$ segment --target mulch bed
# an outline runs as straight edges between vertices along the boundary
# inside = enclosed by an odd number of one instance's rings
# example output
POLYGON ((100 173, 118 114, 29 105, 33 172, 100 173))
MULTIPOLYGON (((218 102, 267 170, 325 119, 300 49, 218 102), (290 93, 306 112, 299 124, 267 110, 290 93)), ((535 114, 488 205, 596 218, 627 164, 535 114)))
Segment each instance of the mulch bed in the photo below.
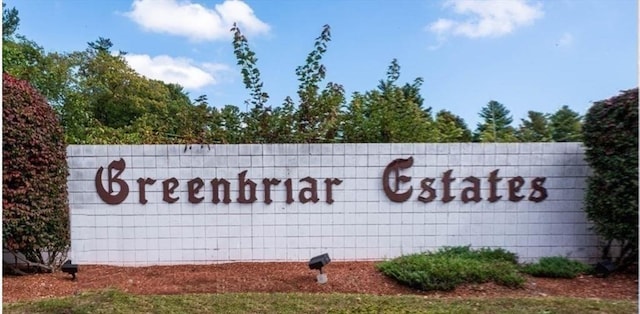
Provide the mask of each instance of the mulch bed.
POLYGON ((375 262, 332 262, 323 269, 328 276, 328 283, 321 285, 316 282, 317 271, 310 270, 306 263, 268 263, 233 263, 206 265, 158 266, 144 267, 123 267, 88 265, 80 265, 77 281, 72 281, 70 275, 60 272, 22 276, 3 276, 3 302, 11 302, 72 295, 87 291, 114 288, 134 294, 161 294, 261 292, 346 293, 361 293, 381 295, 414 294, 430 298, 509 297, 537 297, 560 296, 589 298, 638 300, 638 273, 616 273, 604 279, 586 275, 575 279, 556 279, 527 277, 527 282, 523 288, 513 289, 491 283, 463 285, 450 292, 424 292, 405 287, 385 276, 375 269, 375 262))

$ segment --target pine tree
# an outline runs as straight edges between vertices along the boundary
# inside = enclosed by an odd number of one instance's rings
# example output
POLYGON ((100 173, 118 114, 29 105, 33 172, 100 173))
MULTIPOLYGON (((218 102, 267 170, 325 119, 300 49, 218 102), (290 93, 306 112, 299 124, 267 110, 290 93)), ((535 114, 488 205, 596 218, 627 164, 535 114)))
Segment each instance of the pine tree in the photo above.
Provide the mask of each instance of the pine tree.
POLYGON ((510 126, 513 120, 508 109, 501 103, 492 100, 484 107, 482 109, 479 116, 484 119, 483 123, 479 123, 474 136, 474 140, 480 142, 513 142, 517 141, 514 128, 510 126))
POLYGON ((550 119, 551 134, 553 141, 560 142, 578 142, 582 140, 582 117, 576 112, 572 110, 566 105, 560 108, 560 109, 550 116, 549 121, 550 119))
POLYGON ((551 141, 551 131, 548 120, 547 115, 543 113, 534 111, 528 111, 528 119, 523 119, 519 128, 517 134, 518 139, 522 142, 547 142, 551 141))

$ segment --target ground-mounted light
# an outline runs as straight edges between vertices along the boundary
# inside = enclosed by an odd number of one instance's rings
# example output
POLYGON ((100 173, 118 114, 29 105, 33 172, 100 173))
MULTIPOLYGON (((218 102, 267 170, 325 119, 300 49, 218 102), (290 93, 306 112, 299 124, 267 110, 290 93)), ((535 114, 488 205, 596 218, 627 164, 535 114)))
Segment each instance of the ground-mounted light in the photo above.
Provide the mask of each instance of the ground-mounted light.
POLYGON ((78 271, 78 266, 77 264, 73 264, 72 265, 71 260, 67 260, 61 267, 61 270, 64 272, 72 275, 72 280, 75 280, 76 278, 76 274, 78 271))
POLYGON ((595 272, 596 276, 601 277, 606 277, 608 276, 617 269, 617 266, 609 260, 604 260, 606 261, 601 261, 596 264, 595 267, 595 272))
POLYGON ((330 258, 328 254, 329 253, 326 253, 321 255, 313 257, 309 262, 309 268, 312 269, 317 269, 319 270, 319 274, 317 276, 317 282, 321 284, 322 284, 326 283, 328 279, 327 278, 326 274, 323 273, 322 268, 323 267, 330 263, 330 258))

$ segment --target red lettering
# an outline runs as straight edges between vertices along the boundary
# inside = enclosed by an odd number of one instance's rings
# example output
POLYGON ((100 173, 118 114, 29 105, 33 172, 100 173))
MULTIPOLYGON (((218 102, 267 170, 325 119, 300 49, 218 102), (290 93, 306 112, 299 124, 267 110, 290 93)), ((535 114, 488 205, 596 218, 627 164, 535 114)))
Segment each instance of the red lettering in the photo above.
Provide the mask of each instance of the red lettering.
POLYGON ((173 197, 171 196, 179 185, 178 179, 174 178, 169 178, 171 179, 164 180, 163 183, 163 200, 168 203, 175 203, 178 199, 179 201, 179 197, 173 197))
POLYGON ((145 204, 148 202, 145 195, 145 186, 147 185, 151 185, 157 181, 154 179, 148 178, 144 179, 140 177, 137 181, 139 185, 139 201, 141 204, 145 204))
POLYGON ((101 178, 104 168, 100 167, 97 172, 95 178, 95 184, 98 195, 105 203, 114 205, 122 203, 128 195, 129 189, 128 184, 123 180, 118 177, 125 171, 126 165, 125 161, 122 158, 118 161, 112 161, 108 166, 108 176, 107 180, 108 186, 108 191, 103 187, 101 178), (114 183, 118 184, 119 190, 117 194, 113 195, 113 185, 114 183), (117 171, 114 176, 113 172, 113 168, 117 171))
POLYGON ((388 164, 383 173, 383 187, 385 195, 393 202, 403 202, 410 198, 413 190, 411 186, 407 191, 401 193, 397 193, 400 189, 400 182, 404 183, 409 182, 412 178, 400 174, 400 170, 410 168, 413 164, 413 157, 409 157, 408 159, 397 159, 388 164), (393 172, 395 185, 392 187, 390 186, 389 177, 393 172))

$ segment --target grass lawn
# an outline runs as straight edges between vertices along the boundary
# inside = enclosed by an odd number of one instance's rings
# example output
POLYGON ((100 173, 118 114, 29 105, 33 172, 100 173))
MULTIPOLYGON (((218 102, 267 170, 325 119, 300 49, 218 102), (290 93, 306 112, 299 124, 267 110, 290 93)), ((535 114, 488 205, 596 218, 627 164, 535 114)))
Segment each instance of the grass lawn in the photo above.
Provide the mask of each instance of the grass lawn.
POLYGON ((391 313, 406 312, 451 313, 627 313, 638 313, 638 304, 630 301, 546 297, 542 298, 456 299, 436 299, 417 296, 386 296, 343 294, 251 293, 169 295, 133 295, 114 290, 107 290, 68 297, 27 302, 3 304, 3 313, 324 313, 328 312, 339 313, 391 313))

